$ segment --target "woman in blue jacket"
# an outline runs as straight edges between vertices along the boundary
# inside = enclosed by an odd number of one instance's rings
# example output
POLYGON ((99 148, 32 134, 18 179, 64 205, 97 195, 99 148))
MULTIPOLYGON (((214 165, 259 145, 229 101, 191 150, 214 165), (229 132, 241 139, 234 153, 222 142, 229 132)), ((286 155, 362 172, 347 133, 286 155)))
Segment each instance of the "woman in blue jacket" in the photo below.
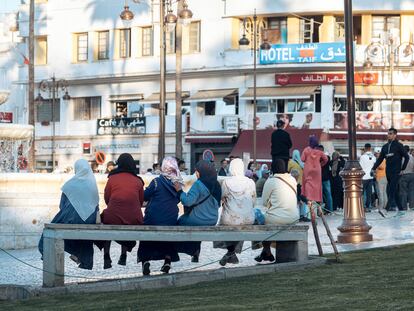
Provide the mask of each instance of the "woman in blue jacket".
MULTIPOLYGON (((177 187, 178 192, 180 195, 180 199, 184 207, 184 214, 178 220, 178 225, 189 226, 212 226, 216 225, 218 218, 218 210, 220 206, 221 198, 221 187, 217 180, 217 173, 213 163, 203 160, 201 160, 196 164, 195 173, 198 179, 187 193, 184 192, 177 187)), ((181 253, 186 253, 192 256, 192 262, 198 262, 198 259, 200 251, 201 242, 184 242, 182 243, 177 243, 177 250, 181 253)))

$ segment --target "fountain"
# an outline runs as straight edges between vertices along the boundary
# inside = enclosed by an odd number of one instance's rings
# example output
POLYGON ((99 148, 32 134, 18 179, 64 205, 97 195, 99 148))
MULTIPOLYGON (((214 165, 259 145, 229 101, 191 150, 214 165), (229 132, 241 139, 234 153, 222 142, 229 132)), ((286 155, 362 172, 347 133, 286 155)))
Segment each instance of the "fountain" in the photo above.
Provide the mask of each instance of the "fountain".
POLYGON ((32 140, 33 126, 29 125, 16 124, 0 123, 0 172, 13 172, 26 171, 28 162, 27 156, 32 140))

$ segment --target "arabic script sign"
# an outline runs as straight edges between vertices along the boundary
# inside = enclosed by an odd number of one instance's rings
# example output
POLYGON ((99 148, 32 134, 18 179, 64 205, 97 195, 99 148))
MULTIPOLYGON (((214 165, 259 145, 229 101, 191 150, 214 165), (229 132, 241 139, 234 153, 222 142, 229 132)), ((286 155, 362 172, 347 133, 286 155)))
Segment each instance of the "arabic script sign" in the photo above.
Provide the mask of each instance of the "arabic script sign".
POLYGON ((125 135, 144 134, 146 129, 146 121, 145 117, 136 117, 134 118, 122 118, 100 119, 97 120, 97 135, 125 135))
POLYGON ((270 50, 260 50, 260 64, 269 64, 292 63, 316 63, 345 62, 345 42, 335 42, 331 43, 318 43, 296 44, 273 44, 270 50))
MULTIPOLYGON (((275 83, 282 86, 290 84, 346 84, 346 73, 319 73, 317 74, 311 73, 309 74, 291 74, 275 75, 275 83)), ((378 83, 378 73, 355 73, 354 80, 356 84, 365 84, 369 85, 378 83)))
POLYGON ((0 123, 13 123, 13 113, 11 112, 0 112, 0 123))

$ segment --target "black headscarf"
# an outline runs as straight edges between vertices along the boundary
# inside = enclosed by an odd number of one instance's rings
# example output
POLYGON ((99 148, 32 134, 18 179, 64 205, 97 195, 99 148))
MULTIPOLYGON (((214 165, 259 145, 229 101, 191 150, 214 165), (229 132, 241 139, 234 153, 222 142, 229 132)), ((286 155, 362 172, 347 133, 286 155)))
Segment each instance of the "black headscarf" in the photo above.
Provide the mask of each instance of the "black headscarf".
POLYGON ((217 180, 217 173, 213 163, 203 160, 201 160, 196 164, 195 168, 199 173, 199 180, 206 186, 210 193, 216 200, 219 204, 220 206, 221 198, 222 194, 221 187, 217 180))
POLYGON ((138 173, 136 167, 135 162, 131 154, 127 153, 122 153, 119 157, 116 163, 117 164, 117 168, 112 170, 108 175, 108 177, 121 173, 129 173, 135 176, 136 177, 140 178, 141 177, 137 176, 138 173))

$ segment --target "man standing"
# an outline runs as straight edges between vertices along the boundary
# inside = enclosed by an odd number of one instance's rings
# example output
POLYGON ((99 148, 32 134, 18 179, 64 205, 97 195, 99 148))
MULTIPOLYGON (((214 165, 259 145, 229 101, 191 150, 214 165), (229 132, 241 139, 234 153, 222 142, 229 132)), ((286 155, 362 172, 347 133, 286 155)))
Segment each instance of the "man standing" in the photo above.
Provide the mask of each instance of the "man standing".
MULTIPOLYGON (((386 168, 386 162, 387 161, 383 160, 376 170, 375 175, 376 182, 377 186, 378 202, 378 210, 381 215, 383 215, 383 212, 382 212, 385 208, 387 204, 387 193, 386 188, 387 190, 386 168)), ((378 160, 379 157, 381 152, 381 148, 376 146, 375 151, 375 155, 378 160)))
POLYGON ((220 163, 221 163, 221 167, 218 172, 218 176, 227 176, 228 170, 227 172, 228 168, 228 163, 226 159, 222 159, 220 163))
POLYGON ((332 213, 333 211, 333 201, 332 197, 331 180, 332 173, 331 170, 331 160, 329 156, 325 151, 323 145, 320 145, 316 148, 318 149, 323 152, 324 152, 328 159, 327 163, 321 168, 322 172, 322 181, 323 197, 323 201, 325 204, 327 211, 325 209, 325 213, 332 213))
POLYGON ((401 199, 401 204, 404 210, 407 208, 407 203, 409 203, 410 209, 414 209, 414 160, 413 156, 409 153, 410 149, 407 145, 403 147, 409 156, 409 161, 406 169, 402 171, 402 174, 399 183, 399 195, 401 199))
POLYGON ((282 159, 285 163, 285 169, 287 172, 289 157, 289 151, 292 146, 292 142, 289 134, 283 129, 285 124, 284 120, 277 120, 276 125, 277 129, 272 133, 271 142, 272 167, 273 172, 275 168, 275 163, 277 159, 282 159))
POLYGON ((405 170, 407 166, 409 161, 409 157, 403 146, 397 139, 397 130, 394 128, 389 128, 387 136, 388 142, 382 147, 380 155, 377 160, 372 170, 375 171, 385 158, 386 162, 386 177, 388 182, 387 189, 389 211, 395 210, 396 206, 399 211, 398 216, 404 215, 404 210, 406 210, 406 207, 402 206, 398 195, 398 185, 400 177, 401 171, 405 170), (404 158, 404 161, 402 165, 402 158, 404 158))
POLYGON ((371 172, 376 161, 375 157, 371 150, 371 144, 366 143, 364 147, 364 154, 360 158, 360 164, 365 174, 362 179, 363 183, 363 193, 365 212, 371 212, 372 199, 373 185, 373 175, 371 172))

